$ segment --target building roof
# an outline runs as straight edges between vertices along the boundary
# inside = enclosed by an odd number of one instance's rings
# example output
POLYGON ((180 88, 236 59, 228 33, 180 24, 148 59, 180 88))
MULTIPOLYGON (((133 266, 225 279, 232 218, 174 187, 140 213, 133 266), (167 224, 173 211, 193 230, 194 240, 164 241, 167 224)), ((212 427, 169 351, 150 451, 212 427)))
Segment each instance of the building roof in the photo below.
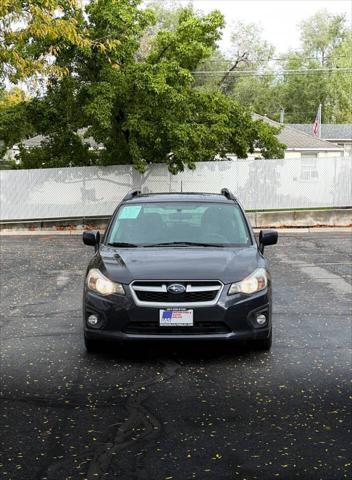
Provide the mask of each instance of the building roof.
POLYGON ((290 125, 285 124, 281 124, 266 117, 254 113, 253 117, 257 120, 261 120, 277 128, 283 128, 277 136, 280 142, 286 145, 288 150, 303 150, 332 151, 336 151, 340 152, 343 148, 333 143, 315 137, 298 129, 294 128, 290 125))
POLYGON ((30 138, 23 141, 22 143, 25 148, 32 148, 40 146, 43 143, 45 143, 47 137, 46 137, 42 135, 37 135, 35 136, 30 138))
MULTIPOLYGON (((41 135, 37 135, 35 136, 30 138, 23 141, 22 143, 24 147, 29 149, 31 148, 38 147, 43 143, 45 143, 48 139, 48 137, 41 135)), ((84 137, 85 134, 87 130, 87 128, 82 128, 77 131, 78 134, 81 138, 84 144, 88 145, 91 148, 95 150, 98 149, 103 148, 103 145, 99 144, 95 141, 93 137, 84 137)))
MULTIPOLYGON (((283 127, 281 131, 277 136, 280 142, 286 145, 288 150, 305 150, 303 149, 322 151, 341 151, 342 147, 331 142, 321 139, 315 137, 310 134, 312 126, 307 124, 282 124, 263 116, 254 113, 253 118, 257 120, 261 120, 277 128, 283 127)), ((338 125, 326 124, 322 126, 322 137, 323 135, 323 127, 351 127, 350 129, 349 138, 347 134, 348 128, 342 129, 338 132, 338 129, 331 128, 329 132, 344 134, 344 137, 331 137, 332 140, 347 138, 352 139, 352 124, 346 124, 338 125)), ((23 141, 24 148, 31 148, 36 147, 47 140, 46 136, 38 135, 23 141)), ((92 137, 87 138, 83 137, 87 129, 83 128, 78 130, 78 134, 82 139, 84 143, 94 150, 103 148, 103 145, 97 144, 92 137)))
MULTIPOLYGON (((321 135, 322 139, 331 140, 347 140, 352 141, 352 123, 348 123, 344 124, 321 124, 321 135)), ((297 129, 311 135, 312 129, 312 124, 289 124, 290 127, 297 129)))

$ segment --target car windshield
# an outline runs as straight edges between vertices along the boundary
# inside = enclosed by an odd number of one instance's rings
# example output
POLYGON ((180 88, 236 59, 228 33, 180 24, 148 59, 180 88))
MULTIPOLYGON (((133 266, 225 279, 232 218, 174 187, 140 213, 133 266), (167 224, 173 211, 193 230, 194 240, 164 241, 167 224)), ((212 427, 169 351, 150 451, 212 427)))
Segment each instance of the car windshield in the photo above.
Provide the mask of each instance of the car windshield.
POLYGON ((237 204, 193 202, 162 202, 156 203, 125 204, 120 207, 109 230, 106 241, 107 244, 123 247, 183 245, 214 246, 250 246, 252 242, 242 211, 237 204))

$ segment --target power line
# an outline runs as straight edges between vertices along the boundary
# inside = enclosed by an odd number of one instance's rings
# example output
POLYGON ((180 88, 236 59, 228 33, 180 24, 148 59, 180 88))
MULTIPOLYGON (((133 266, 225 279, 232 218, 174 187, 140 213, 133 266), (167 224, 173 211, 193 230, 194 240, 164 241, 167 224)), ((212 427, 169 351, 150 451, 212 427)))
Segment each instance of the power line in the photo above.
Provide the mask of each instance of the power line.
MULTIPOLYGON (((275 61, 285 61, 294 59, 296 58, 292 57, 286 56, 288 57, 265 57, 257 59, 256 60, 257 62, 261 62, 268 61, 266 62, 275 61)), ((234 63, 239 59, 228 59, 225 58, 221 59, 212 59, 206 60, 203 62, 208 63, 234 63)), ((299 57, 305 60, 319 60, 319 58, 315 57, 299 57)), ((350 57, 346 55, 343 55, 339 56, 335 56, 334 59, 348 58, 350 57)))
POLYGON ((226 71, 220 70, 198 71, 192 71, 191 73, 196 76, 216 76, 220 75, 227 76, 254 76, 263 77, 267 76, 269 77, 273 76, 292 75, 322 74, 335 73, 352 73, 352 68, 318 68, 320 69, 290 70, 282 70, 275 72, 265 73, 261 73, 254 70, 240 70, 226 71))

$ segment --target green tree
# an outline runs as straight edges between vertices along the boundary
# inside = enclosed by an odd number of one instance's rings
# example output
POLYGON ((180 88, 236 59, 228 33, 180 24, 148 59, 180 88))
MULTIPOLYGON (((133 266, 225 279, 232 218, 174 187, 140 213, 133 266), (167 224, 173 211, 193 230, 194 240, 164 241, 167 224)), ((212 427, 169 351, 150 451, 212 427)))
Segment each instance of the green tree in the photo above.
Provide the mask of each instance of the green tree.
POLYGON ((272 112, 279 112, 280 108, 280 101, 276 87, 275 77, 272 73, 270 62, 274 55, 275 51, 274 47, 263 39, 261 26, 251 23, 247 24, 240 22, 234 24, 231 36, 231 43, 228 54, 230 58, 227 65, 228 75, 222 75, 220 82, 220 86, 237 101, 242 105, 250 108, 257 113, 272 116, 272 112))
POLYGON ((332 15, 326 10, 320 10, 308 19, 302 22, 300 27, 301 31, 301 39, 303 50, 306 55, 312 55, 319 61, 321 65, 325 65, 331 53, 342 41, 347 36, 346 20, 344 15, 332 15))
MULTIPOLYGON (((84 15, 84 8, 80 0, 0 0, 0 82, 8 80, 14 83, 20 80, 25 80, 34 75, 51 75, 61 76, 68 73, 65 67, 56 62, 58 55, 74 51, 80 51, 84 55, 89 55, 95 48, 108 52, 119 47, 119 43, 112 40, 109 31, 103 38, 92 38, 89 23, 84 15)), ((116 5, 120 4, 123 10, 123 1, 115 0, 116 5)))
POLYGON ((254 23, 249 23, 237 22, 234 25, 230 43, 229 54, 234 61, 235 66, 245 69, 252 68, 258 68, 263 66, 267 66, 269 60, 273 57, 275 50, 273 46, 263 39, 263 31, 262 27, 254 23))
MULTIPOLYGON (((288 123, 313 123, 319 104, 326 105, 327 96, 328 76, 322 72, 314 72, 310 73, 310 70, 314 70, 319 68, 319 61, 317 60, 306 58, 304 54, 290 53, 283 65, 284 70, 290 71, 281 79, 280 100, 285 109, 285 121, 288 123), (291 71, 297 71, 297 73, 289 73, 291 71)), ((327 120, 325 115, 323 122, 327 120)))
POLYGON ((304 75, 300 74, 284 76, 282 88, 282 102, 287 113, 286 121, 296 123, 309 123, 313 121, 320 102, 323 110, 322 119, 325 123, 340 121, 350 118, 351 106, 351 73, 337 72, 330 72, 329 69, 351 67, 351 29, 347 27, 345 17, 341 15, 332 15, 325 10, 321 10, 301 24, 302 54, 290 53, 283 65, 284 69, 305 70, 321 70, 304 75))
MULTIPOLYGON (((328 111, 330 121, 338 123, 352 123, 352 74, 350 73, 337 72, 330 76, 327 89, 328 91, 328 98, 329 100, 325 106, 328 111)), ((352 36, 350 33, 337 47, 332 50, 330 58, 330 64, 337 68, 352 68, 352 36)))
POLYGON ((67 76, 50 78, 45 95, 34 99, 26 106, 27 117, 32 119, 35 131, 48 137, 46 144, 30 151, 21 150, 22 165, 26 167, 96 164, 132 164, 142 172, 152 163, 167 163, 170 171, 176 173, 187 167, 195 168, 195 161, 210 160, 219 154, 224 157, 231 152, 243 158, 256 149, 261 150, 266 157, 283 156, 283 147, 275 137, 276 129, 257 121, 233 99, 224 95, 218 88, 208 89, 196 86, 192 73, 203 60, 211 56, 220 37, 224 21, 222 15, 216 11, 204 16, 195 14, 190 8, 179 13, 177 24, 170 30, 158 29, 151 42, 149 53, 139 57, 141 40, 153 21, 153 13, 147 9, 139 9, 139 0, 97 0, 86 7, 86 20, 83 26, 92 42, 96 42, 96 47, 86 50, 74 45, 69 49, 62 49, 56 53, 56 65, 67 70, 67 76), (77 133, 83 126, 87 129, 85 135, 93 137, 103 148, 94 152, 88 150, 77 133), (103 38, 109 47, 98 44, 103 38))
POLYGON ((8 91, 4 89, 0 90, 0 155, 3 155, 9 147, 34 133, 33 125, 27 114, 28 99, 24 91, 17 87, 15 87, 8 91))
POLYGON ((291 123, 308 123, 313 122, 320 102, 323 107, 323 122, 329 122, 348 121, 351 117, 351 102, 352 94, 351 85, 352 77, 351 72, 342 72, 330 71, 331 69, 352 67, 351 37, 352 30, 347 26, 343 16, 331 15, 325 11, 321 11, 301 24, 301 47, 298 52, 288 52, 280 62, 272 64, 268 59, 270 55, 269 46, 262 41, 258 35, 248 38, 248 31, 255 31, 252 26, 247 29, 239 28, 236 35, 238 45, 250 45, 246 50, 252 52, 252 58, 251 67, 254 71, 254 75, 241 76, 241 67, 231 80, 230 94, 243 106, 250 106, 256 113, 265 114, 279 121, 281 108, 285 109, 285 121, 291 123), (254 59, 264 60, 262 64, 254 59), (243 36, 243 42, 239 41, 243 36))
POLYGON ((282 93, 282 84, 275 75, 268 72, 265 76, 247 76, 238 79, 231 92, 232 97, 242 105, 252 109, 253 112, 267 116, 272 119, 278 121, 280 120, 280 111, 284 108, 283 105, 285 104, 282 93))
POLYGON ((283 69, 307 71, 307 74, 288 75, 283 77, 281 92, 282 102, 287 113, 286 120, 293 123, 309 123, 313 121, 320 102, 322 105, 322 120, 326 123, 345 121, 351 118, 351 101, 352 91, 351 86, 352 76, 351 72, 337 72, 337 68, 352 68, 352 54, 351 39, 352 29, 347 26, 343 16, 331 15, 325 11, 321 11, 301 24, 302 53, 290 53, 283 65, 283 69))
MULTIPOLYGON (((177 27, 179 20, 181 14, 185 7, 180 7, 180 5, 177 1, 173 0, 150 0, 146 2, 147 7, 154 13, 155 18, 155 22, 148 29, 155 33, 161 29, 168 30, 173 30, 177 27)), ((193 8, 191 0, 187 8, 191 11, 193 8)))
POLYGON ((270 60, 275 52, 274 47, 262 38, 262 27, 254 23, 248 23, 238 22, 234 24, 230 44, 227 54, 229 58, 227 69, 227 73, 223 74, 220 79, 219 84, 223 91, 228 92, 232 91, 242 80, 247 74, 243 72, 253 72, 253 74, 266 71, 270 60))
POLYGON ((8 108, 9 107, 14 106, 19 103, 21 103, 27 100, 27 96, 25 92, 21 88, 17 87, 13 87, 13 88, 9 90, 5 90, 5 89, 0 90, 0 109, 8 108))
POLYGON ((24 79, 39 72, 58 71, 53 64, 54 56, 59 49, 68 48, 74 45, 84 48, 89 47, 90 43, 85 31, 81 28, 83 18, 79 3, 74 0, 32 0, 26 1, 14 0, 10 1, 0 0, 0 77, 2 81, 9 79, 14 82, 20 79, 24 79))

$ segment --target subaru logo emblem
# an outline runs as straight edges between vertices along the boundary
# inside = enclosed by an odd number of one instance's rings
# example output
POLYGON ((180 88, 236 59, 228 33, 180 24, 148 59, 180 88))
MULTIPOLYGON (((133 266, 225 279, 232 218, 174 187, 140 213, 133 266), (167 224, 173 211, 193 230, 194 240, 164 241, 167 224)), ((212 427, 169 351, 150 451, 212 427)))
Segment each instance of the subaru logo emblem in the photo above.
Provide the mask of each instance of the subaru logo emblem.
POLYGON ((186 288, 184 285, 180 284, 172 284, 168 286, 167 289, 168 292, 174 294, 181 294, 186 292, 186 288))

